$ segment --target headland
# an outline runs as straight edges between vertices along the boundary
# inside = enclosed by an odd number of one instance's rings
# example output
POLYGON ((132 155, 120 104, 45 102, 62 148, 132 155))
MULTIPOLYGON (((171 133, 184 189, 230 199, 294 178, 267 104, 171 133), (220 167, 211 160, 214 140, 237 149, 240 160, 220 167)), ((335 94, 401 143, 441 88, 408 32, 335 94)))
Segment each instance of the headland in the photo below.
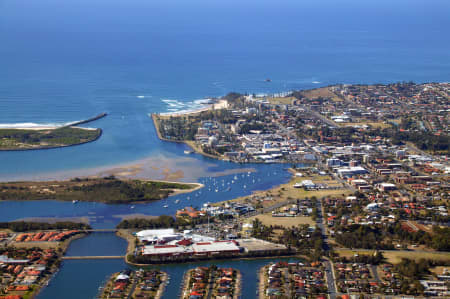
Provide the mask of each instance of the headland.
POLYGON ((17 126, 5 127, 0 128, 0 151, 18 151, 29 150, 48 149, 72 146, 83 144, 95 141, 101 137, 102 133, 101 129, 77 127, 80 125, 95 121, 104 117, 108 114, 102 113, 94 117, 88 119, 70 123, 60 126, 34 126, 26 127, 17 126))

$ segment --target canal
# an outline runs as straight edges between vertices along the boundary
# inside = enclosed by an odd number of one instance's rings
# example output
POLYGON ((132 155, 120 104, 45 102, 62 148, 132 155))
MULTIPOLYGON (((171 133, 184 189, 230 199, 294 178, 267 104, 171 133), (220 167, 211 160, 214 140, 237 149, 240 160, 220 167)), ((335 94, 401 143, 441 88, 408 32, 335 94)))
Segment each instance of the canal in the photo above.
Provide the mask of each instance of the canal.
MULTIPOLYGON (((252 165, 256 171, 230 174, 218 177, 209 177, 199 178, 199 182, 206 186, 200 190, 189 194, 183 194, 159 201, 146 204, 126 205, 110 205, 99 203, 86 203, 82 202, 75 204, 64 202, 47 201, 21 202, 12 201, 0 203, 5 208, 0 210, 5 218, 16 219, 18 215, 48 217, 52 214, 67 217, 83 217, 88 219, 94 228, 114 228, 124 215, 135 214, 157 215, 166 214, 173 215, 177 209, 187 206, 201 207, 203 203, 223 201, 250 194, 254 191, 267 189, 286 182, 291 178, 287 170, 288 165, 273 164, 269 165, 252 165)), ((37 299, 51 299, 64 297, 65 299, 94 298, 98 295, 99 289, 113 273, 130 267, 121 259, 92 259, 88 260, 63 260, 60 269, 50 281, 49 285, 38 294, 37 299)), ((196 263, 175 264, 155 266, 169 274, 170 280, 165 290, 163 298, 176 298, 179 294, 183 276, 186 271, 200 265, 207 266, 214 263, 220 267, 234 267, 242 272, 242 298, 257 298, 257 273, 262 266, 280 259, 266 258, 267 259, 244 260, 212 261, 196 263)), ((126 241, 111 232, 95 232, 83 238, 75 240, 71 243, 65 256, 119 256, 125 254, 127 245, 126 241)))

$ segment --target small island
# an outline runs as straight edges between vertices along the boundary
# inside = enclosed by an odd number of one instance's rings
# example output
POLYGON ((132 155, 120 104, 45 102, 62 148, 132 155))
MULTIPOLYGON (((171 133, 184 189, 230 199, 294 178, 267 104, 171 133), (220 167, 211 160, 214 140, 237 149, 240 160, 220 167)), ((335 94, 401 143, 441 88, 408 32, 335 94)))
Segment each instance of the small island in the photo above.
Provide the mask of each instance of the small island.
POLYGON ((102 135, 102 130, 98 128, 88 128, 78 127, 77 125, 85 124, 97 120, 106 116, 106 113, 102 113, 94 117, 84 120, 71 123, 61 126, 20 127, 0 128, 0 151, 15 151, 28 150, 47 149, 72 146, 78 145, 95 141, 102 135))
POLYGON ((71 201, 76 204, 79 201, 84 201, 110 203, 140 203, 153 201, 162 199, 174 194, 192 191, 202 187, 202 184, 188 183, 190 184, 158 181, 133 180, 118 179, 112 176, 101 178, 76 178, 66 181, 26 182, 14 182, 0 183, 0 200, 52 200, 71 201))

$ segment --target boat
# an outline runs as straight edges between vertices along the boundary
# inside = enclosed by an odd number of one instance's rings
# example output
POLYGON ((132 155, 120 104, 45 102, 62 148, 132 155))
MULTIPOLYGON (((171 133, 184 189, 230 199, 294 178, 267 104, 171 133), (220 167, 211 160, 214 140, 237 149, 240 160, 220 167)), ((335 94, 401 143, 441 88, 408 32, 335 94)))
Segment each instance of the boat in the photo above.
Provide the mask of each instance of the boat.
POLYGON ((185 149, 184 154, 191 154, 194 152, 191 150, 186 150, 185 149))
POLYGON ((269 82, 273 81, 269 78, 265 79, 265 82, 269 82))
POLYGON ((162 207, 167 208, 168 208, 168 205, 165 205, 162 207))
POLYGON ((179 203, 181 201, 179 200, 175 200, 175 203, 179 203))
POLYGON ((78 203, 78 200, 73 200, 72 203, 74 204, 78 203))
POLYGON ((133 205, 129 208, 134 209, 136 207, 133 205))

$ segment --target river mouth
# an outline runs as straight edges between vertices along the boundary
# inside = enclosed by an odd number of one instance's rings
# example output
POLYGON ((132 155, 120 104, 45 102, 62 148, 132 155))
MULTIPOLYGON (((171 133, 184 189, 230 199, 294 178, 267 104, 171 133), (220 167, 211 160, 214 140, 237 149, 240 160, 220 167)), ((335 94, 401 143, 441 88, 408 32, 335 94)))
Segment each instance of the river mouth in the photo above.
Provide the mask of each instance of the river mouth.
POLYGON ((217 177, 240 173, 257 172, 253 164, 240 164, 225 162, 207 158, 194 154, 188 156, 176 155, 156 154, 158 155, 151 155, 145 158, 133 161, 111 165, 97 167, 87 168, 31 174, 25 174, 4 176, 0 176, 0 182, 23 181, 35 181, 68 180, 77 177, 88 177, 93 178, 110 176, 112 175, 122 179, 138 179, 189 182, 196 182, 202 177, 217 177))

